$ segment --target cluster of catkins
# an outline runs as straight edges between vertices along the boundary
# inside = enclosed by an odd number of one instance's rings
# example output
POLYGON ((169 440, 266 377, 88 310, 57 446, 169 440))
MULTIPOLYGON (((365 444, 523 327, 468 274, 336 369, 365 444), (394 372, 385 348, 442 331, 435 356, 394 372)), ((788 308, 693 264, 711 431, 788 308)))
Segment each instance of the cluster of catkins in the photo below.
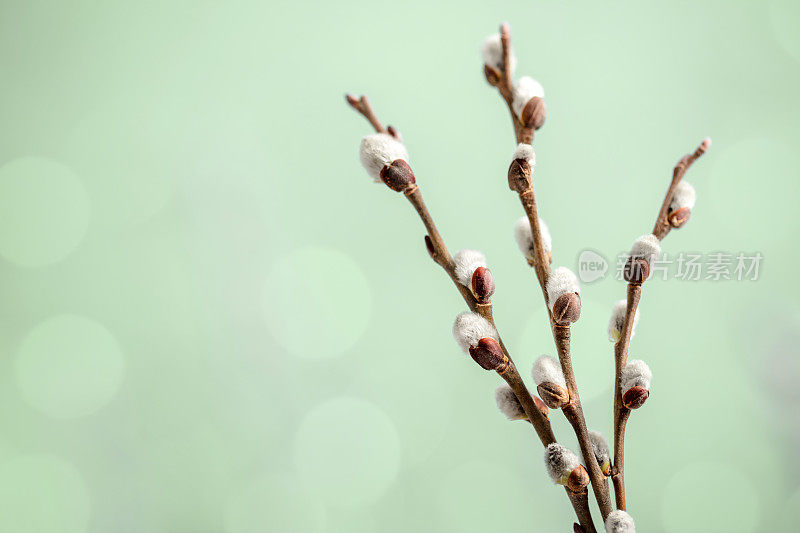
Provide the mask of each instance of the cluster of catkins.
MULTIPOLYGON (((409 191, 415 186, 415 178, 409 163, 409 154, 399 135, 391 130, 386 133, 367 135, 362 139, 360 151, 361 162, 371 177, 398 192, 409 191)), ((474 311, 457 315, 453 328, 453 334, 458 345, 483 368, 503 374, 511 364, 501 347, 498 332, 487 319, 474 311)), ((580 316, 580 287, 576 275, 566 267, 558 267, 550 274, 546 287, 548 305, 556 323, 565 325, 577 321, 580 316)), ((569 403, 570 397, 559 360, 544 354, 533 365, 532 375, 541 399, 534 396, 538 409, 547 417, 549 409, 560 409, 569 403)), ((453 256, 456 281, 472 292, 478 302, 487 302, 495 291, 495 285, 484 254, 476 250, 464 249, 453 256)), ((552 443, 545 448, 545 462, 548 473, 554 482, 572 488, 585 487, 588 483, 588 474, 576 454, 558 443, 552 443)), ((513 108, 523 126, 539 129, 545 116, 544 91, 540 83, 529 77, 521 77, 514 86, 513 108)), ((624 406, 629 409, 638 409, 648 398, 652 374, 647 364, 640 360, 630 360, 623 369, 619 380, 624 406)), ((650 276, 653 263, 660 255, 660 241, 649 233, 637 239, 632 246, 624 272, 624 279, 631 283, 642 283, 650 276)), ((669 223, 677 229, 687 222, 695 202, 695 192, 690 184, 681 180, 674 194, 668 213, 669 223)), ((482 48, 487 79, 498 79, 503 68, 502 46, 499 34, 486 39, 482 48)), ((495 391, 497 406, 510 420, 528 420, 523 408, 511 387, 504 384, 495 391)), ((529 175, 535 163, 535 153, 531 144, 520 144, 513 153, 508 183, 514 188, 513 176, 529 175)), ((518 246, 530 264, 534 265, 536 253, 529 219, 523 216, 515 224, 514 232, 518 246)), ((606 439, 599 432, 589 431, 594 456, 606 476, 611 474, 611 457, 606 439)), ((608 327, 609 339, 616 343, 621 339, 627 308, 626 300, 621 300, 614 305, 608 327)), ((625 511, 615 510, 606 519, 605 526, 608 533, 634 533, 634 521, 625 511)), ((551 235, 545 222, 539 218, 544 258, 551 260, 551 235)), ((516 59, 512 51, 510 57, 509 76, 513 75, 516 59)), ((639 318, 638 308, 633 323, 634 329, 639 318)))

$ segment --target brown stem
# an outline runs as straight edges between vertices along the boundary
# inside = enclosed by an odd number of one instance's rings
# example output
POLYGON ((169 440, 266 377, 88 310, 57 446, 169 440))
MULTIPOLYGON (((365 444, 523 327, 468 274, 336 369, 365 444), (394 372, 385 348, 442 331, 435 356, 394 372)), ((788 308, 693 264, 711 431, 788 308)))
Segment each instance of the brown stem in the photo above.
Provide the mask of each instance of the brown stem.
MULTIPOLYGON (((443 268, 456 286, 470 309, 482 315, 494 325, 491 302, 477 302, 469 287, 465 287, 459 283, 455 274, 455 264, 428 210, 418 186, 412 183, 404 192, 409 201, 414 207, 427 231, 426 245, 433 260, 443 268)), ((541 441, 545 446, 556 441, 548 419, 540 412, 503 343, 500 339, 500 344, 509 362, 508 369, 501 375, 513 390, 541 441)), ((364 95, 359 99, 347 94, 347 101, 369 121, 377 132, 385 131, 364 95)), ((586 530, 590 532, 595 531, 587 501, 572 501, 577 515, 586 530), (588 524, 584 523, 588 516, 588 524)))
POLYGON ((509 72, 508 66, 510 62, 511 47, 510 30, 508 24, 502 24, 500 28, 500 35, 503 52, 503 67, 498 80, 489 82, 495 86, 507 105, 514 130, 517 143, 522 143, 531 144, 534 136, 534 128, 523 126, 513 108, 513 99, 514 95, 513 82, 513 73, 509 72))
MULTIPOLYGON (((614 460, 612 470, 612 480, 614 485, 616 505, 618 509, 626 510, 626 501, 624 477, 624 457, 625 431, 628 419, 631 411, 625 407, 622 401, 622 394, 620 381, 622 370, 627 363, 628 352, 633 329, 633 323, 641 296, 642 290, 642 284, 629 283, 627 290, 627 308, 620 339, 615 345, 615 384, 614 407, 614 460)), ((705 153, 710 146, 710 139, 704 139, 692 154, 688 154, 682 157, 673 169, 673 176, 668 189, 663 200, 652 232, 659 240, 663 240, 672 228, 668 221, 669 209, 676 187, 694 162, 705 153)))
POLYGON ((625 485, 624 478, 624 444, 625 430, 631 411, 622 405, 620 408, 615 410, 614 419, 614 465, 612 469, 612 480, 615 492, 615 501, 617 509, 625 511, 626 507, 625 485))
POLYGON ((626 510, 626 504, 624 484, 624 448, 625 428, 630 412, 623 404, 620 379, 622 371, 627 363, 628 351, 633 329, 633 323, 641 295, 642 285, 635 283, 629 283, 627 293, 627 309, 619 341, 615 345, 615 384, 614 407, 614 459, 612 471, 612 480, 614 485, 616 505, 618 509, 626 510))
POLYGON ((604 521, 613 509, 611 505, 609 492, 607 483, 594 454, 584 417, 571 361, 570 348, 571 327, 553 324, 553 331, 559 358, 570 397, 569 403, 561 409, 575 431, 591 482, 594 493, 604 521))
POLYGON ((710 145, 710 139, 705 139, 692 154, 688 154, 682 157, 673 169, 673 176, 669 187, 663 201, 652 232, 660 241, 671 231, 671 226, 668 221, 669 209, 676 187, 693 163, 706 152, 710 145))
POLYGON ((574 492, 565 486, 565 489, 576 513, 583 531, 586 533, 596 533, 596 532, 590 512, 588 497, 588 491, 585 489, 579 492, 574 492))
MULTIPOLYGON (((604 520, 612 510, 608 485, 594 457, 580 402, 569 353, 569 328, 566 328, 566 337, 557 333, 558 328, 554 322, 548 303, 546 287, 550 272, 550 261, 544 251, 535 194, 532 186, 518 194, 530 224, 534 249, 533 267, 540 285, 549 316, 564 375, 570 377, 567 383, 571 398, 570 407, 563 410, 572 424, 578 438, 583 454, 587 458, 590 480, 604 520)), ((503 49, 503 70, 495 85, 506 103, 511 116, 517 142, 532 144, 534 133, 533 127, 523 127, 513 108, 513 82, 508 68, 510 53, 510 31, 507 24, 502 24, 500 31, 501 41, 503 49)), ((582 523, 584 528, 594 530, 590 517, 588 527, 582 523)))

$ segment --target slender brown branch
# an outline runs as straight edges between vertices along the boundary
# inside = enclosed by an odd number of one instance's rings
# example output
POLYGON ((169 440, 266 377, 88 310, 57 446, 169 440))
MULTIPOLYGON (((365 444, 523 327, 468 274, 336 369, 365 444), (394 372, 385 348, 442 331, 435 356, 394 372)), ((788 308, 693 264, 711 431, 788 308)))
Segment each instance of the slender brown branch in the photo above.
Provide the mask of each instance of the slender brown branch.
MULTIPOLYGON (((350 105, 367 119, 373 127, 377 133, 387 133, 388 130, 383 126, 375 114, 367 97, 363 95, 359 98, 349 94, 345 96, 349 105, 350 105)), ((396 137, 393 133, 392 135, 396 137)))
POLYGON ((652 233, 661 241, 666 236, 672 228, 668 221, 669 208, 673 195, 678 184, 694 162, 705 153, 710 146, 710 139, 705 139, 692 154, 688 154, 682 157, 673 169, 673 176, 670 185, 660 208, 652 233))
MULTIPOLYGON (((614 460, 612 470, 612 480, 614 485, 616 505, 618 509, 626 510, 626 500, 624 476, 624 459, 625 431, 631 411, 623 405, 620 378, 627 361, 634 320, 642 292, 642 284, 629 283, 627 290, 627 308, 620 339, 615 345, 615 375, 614 416, 614 460)), ((672 228, 668 218, 670 205, 677 186, 693 163, 707 151, 711 144, 710 139, 704 139, 693 153, 683 156, 674 167, 672 179, 663 200, 652 232, 659 240, 663 240, 668 234, 672 228)))
POLYGON ((597 533, 589 510, 590 510, 588 499, 588 491, 585 489, 579 492, 574 492, 565 487, 569 498, 578 517, 582 531, 586 533, 597 533))
MULTIPOLYGON (((584 457, 594 493, 601 511, 603 521, 611 512, 610 492, 605 478, 594 456, 581 405, 570 356, 570 329, 556 325, 549 307, 546 288, 550 273, 550 262, 544 250, 534 189, 532 183, 525 189, 518 189, 519 197, 530 224, 534 251, 533 267, 540 285, 549 316, 551 327, 570 395, 570 404, 563 409, 575 432, 584 457)), ((496 85, 499 92, 508 105, 512 118, 518 143, 531 143, 533 139, 533 128, 523 128, 513 109, 513 86, 508 75, 508 69, 504 68, 496 85)), ((508 65, 508 59, 510 55, 510 36, 508 26, 504 24, 501 28, 501 40, 503 48, 504 67, 508 65)))
POLYGON ((506 103, 512 122, 517 143, 523 143, 530 144, 534 136, 534 128, 527 126, 523 126, 513 108, 514 89, 513 76, 509 69, 511 53, 510 28, 507 24, 502 24, 500 28, 500 35, 503 52, 503 66, 502 70, 499 74, 499 78, 494 78, 487 76, 487 81, 498 89, 501 96, 506 103))
POLYGON ((595 457, 583 413, 571 360, 570 345, 571 330, 570 326, 563 326, 552 323, 552 327, 559 357, 570 398, 569 403, 561 409, 572 426, 576 434, 582 454, 584 458, 594 493, 604 521, 613 509, 611 505, 609 490, 605 478, 595 457))
POLYGON ((626 366, 630 341, 632 335, 634 318, 636 313, 641 295, 642 285, 635 283, 629 283, 627 291, 627 310, 619 341, 615 345, 615 384, 614 407, 614 460, 612 470, 612 481, 614 485, 616 505, 618 509, 626 510, 626 503, 624 483, 624 449, 625 427, 631 411, 624 406, 622 400, 622 394, 620 381, 622 370, 626 366))

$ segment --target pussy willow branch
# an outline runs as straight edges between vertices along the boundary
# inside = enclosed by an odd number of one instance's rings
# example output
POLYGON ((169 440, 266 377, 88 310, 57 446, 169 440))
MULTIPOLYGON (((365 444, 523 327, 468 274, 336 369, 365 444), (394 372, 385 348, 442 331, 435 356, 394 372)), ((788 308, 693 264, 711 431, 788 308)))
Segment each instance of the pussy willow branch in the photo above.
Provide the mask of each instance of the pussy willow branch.
MULTIPOLYGON (((535 194, 532 183, 529 187, 518 194, 530 224, 533 242, 534 256, 533 266, 543 294, 549 317, 551 328, 570 396, 570 402, 562 410, 573 428, 583 455, 594 493, 604 521, 612 511, 609 488, 605 478, 594 455, 580 400, 570 354, 570 328, 556 325, 549 308, 546 287, 550 272, 550 264, 543 247, 535 194)), ((504 66, 499 80, 495 85, 508 106, 514 125, 517 142, 530 144, 533 139, 533 127, 523 127, 513 108, 513 82, 508 67, 510 54, 510 34, 508 25, 503 24, 500 29, 501 42, 503 48, 504 66)))
MULTIPOLYGON (((428 210, 418 186, 414 184, 403 192, 417 212, 427 231, 426 246, 433 260, 442 267, 454 283, 470 309, 482 316, 495 326, 491 302, 478 302, 470 290, 459 283, 456 277, 454 262, 428 210)), ((500 345, 509 362, 508 369, 501 374, 517 397, 539 438, 544 446, 556 442, 549 420, 540 412, 519 373, 501 338, 500 345)), ((585 533, 596 533, 591 517, 586 491, 574 492, 565 487, 576 514, 585 533)), ((377 132, 390 133, 395 137, 399 136, 391 126, 384 129, 366 97, 357 98, 348 94, 345 99, 352 107, 366 118, 377 132)))
MULTIPOLYGON (((625 430, 631 411, 623 405, 620 378, 627 361, 634 320, 642 292, 642 283, 629 283, 627 289, 627 309, 619 341, 615 345, 615 384, 614 407, 614 460, 612 470, 612 480, 614 485, 616 505, 618 509, 626 510, 626 503, 624 473, 624 458, 625 430)), ((661 206, 652 232, 661 242, 672 228, 668 220, 669 209, 676 187, 693 163, 704 154, 708 147, 707 141, 703 141, 695 151, 682 157, 673 169, 673 176, 661 206)))
POLYGON ((514 89, 513 80, 513 74, 508 71, 508 66, 510 62, 511 51, 510 30, 508 24, 502 24, 500 28, 500 33, 503 55, 503 67, 499 79, 495 80, 491 79, 487 76, 487 81, 496 87, 507 105, 514 129, 516 141, 519 143, 531 144, 534 136, 534 129, 529 126, 522 126, 513 108, 514 89))
MULTIPOLYGON (((494 325, 491 304, 479 303, 468 288, 459 283, 455 273, 455 267, 454 262, 441 236, 425 203, 420 189, 416 184, 412 184, 404 192, 405 196, 416 210, 428 233, 426 243, 435 262, 441 266, 452 280, 470 309, 480 314, 494 325)), ((556 441, 548 419, 540 412, 527 388, 524 384, 506 348, 501 342, 504 354, 508 357, 510 362, 509 367, 502 375, 519 399, 527 415, 543 444, 547 445, 556 441)), ((357 99, 348 95, 347 101, 369 121, 378 132, 387 132, 382 127, 366 98, 357 99)))

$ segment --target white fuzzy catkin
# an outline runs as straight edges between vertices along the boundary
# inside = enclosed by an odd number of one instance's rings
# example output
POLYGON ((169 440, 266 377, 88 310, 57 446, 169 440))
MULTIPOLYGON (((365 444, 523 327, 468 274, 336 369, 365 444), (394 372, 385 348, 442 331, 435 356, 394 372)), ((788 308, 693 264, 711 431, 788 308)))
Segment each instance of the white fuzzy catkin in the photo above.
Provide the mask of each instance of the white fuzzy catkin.
POLYGON ((633 244, 629 253, 630 257, 643 258, 652 264, 654 260, 658 257, 661 251, 660 242, 654 234, 647 234, 638 238, 633 244))
POLYGON ((455 320, 453 327, 453 335, 456 341, 465 353, 469 355, 469 348, 477 345, 480 339, 488 337, 498 341, 498 335, 494 326, 484 318, 478 314, 473 312, 465 312, 458 315, 455 320))
MULTIPOLYGON (((526 215, 516 221, 514 231, 516 240, 520 250, 528 260, 533 261, 535 258, 534 244, 529 220, 526 215)), ((550 254, 552 242, 549 229, 541 217, 538 219, 542 243, 545 254, 550 254)))
POLYGON ((532 369, 532 376, 537 386, 546 382, 551 382, 566 387, 566 384, 562 369, 559 361, 552 357, 547 355, 541 355, 535 362, 532 369))
POLYGON ((523 76, 518 81, 514 88, 513 99, 512 106, 516 115, 519 116, 527 103, 534 97, 544 98, 544 90, 541 84, 534 79, 528 76, 523 76))
POLYGON ((380 174, 383 167, 390 164, 394 161, 400 159, 408 162, 409 155, 405 146, 390 135, 385 133, 376 133, 362 138, 360 149, 360 159, 362 164, 372 178, 377 182, 381 181, 380 174))
MULTIPOLYGON (((503 57, 502 44, 500 34, 494 34, 485 39, 482 46, 482 54, 484 63, 501 72, 503 68, 503 57)), ((509 76, 513 75, 517 61, 512 47, 509 52, 509 76)))
POLYGON ((535 152, 531 144, 520 143, 515 150, 511 160, 521 159, 527 161, 529 165, 530 165, 532 169, 535 165, 536 158, 535 157, 535 152))
POLYGON ((480 251, 468 249, 463 249, 456 253, 453 259, 455 267, 455 274, 459 283, 467 287, 471 287, 471 282, 474 271, 480 267, 487 267, 486 257, 480 251))
MULTIPOLYGON (((618 301, 613 307, 608 326, 608 330, 609 340, 616 343, 620 340, 627 310, 627 300, 623 299, 618 301)), ((640 315, 638 305, 633 320, 633 328, 631 334, 632 338, 635 334, 635 329, 638 323, 640 315)))
POLYGON ((670 209, 674 211, 675 210, 686 207, 690 209, 694 207, 696 200, 696 193, 694 187, 689 183, 685 181, 681 181, 677 185, 670 203, 670 209))
POLYGON ((652 373, 647 364, 641 360, 630 360, 621 372, 620 380, 620 384, 623 394, 635 386, 639 386, 649 390, 652 378, 652 373))
POLYGON ((548 305, 552 311, 554 305, 558 298, 567 293, 576 293, 580 294, 580 287, 578 279, 572 271, 565 267, 558 267, 551 273, 546 286, 548 297, 548 305))
POLYGON ((572 451, 557 443, 550 443, 545 450, 544 458, 546 467, 549 475, 555 484, 566 484, 568 478, 571 472, 580 465, 579 459, 572 451))
POLYGON ((504 384, 495 389, 495 400, 500 411, 510 420, 519 420, 526 419, 527 417, 522 406, 517 397, 509 385, 504 384))
MULTIPOLYGON (((589 436, 593 452, 598 463, 602 467, 606 462, 610 462, 610 454, 608 444, 606 440, 602 434, 596 431, 589 430, 589 436)), ((586 463, 586 458, 583 459, 586 463)))
POLYGON ((633 519, 627 512, 620 510, 614 510, 606 517, 605 528, 607 533, 635 533, 635 525, 633 519))

